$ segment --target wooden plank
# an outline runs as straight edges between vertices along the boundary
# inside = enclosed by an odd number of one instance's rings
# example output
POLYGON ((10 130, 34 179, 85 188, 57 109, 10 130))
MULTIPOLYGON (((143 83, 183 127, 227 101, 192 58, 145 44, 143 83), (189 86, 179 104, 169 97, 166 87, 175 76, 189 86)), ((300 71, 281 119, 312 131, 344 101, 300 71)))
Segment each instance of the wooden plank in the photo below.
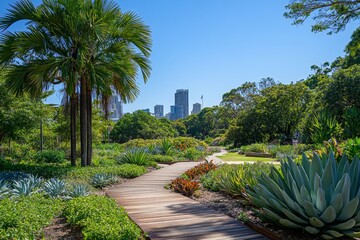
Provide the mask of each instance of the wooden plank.
POLYGON ((136 178, 125 183, 106 190, 106 194, 115 199, 118 203, 124 207, 130 217, 154 240, 183 239, 206 240, 223 239, 221 240, 234 239, 266 239, 265 237, 233 219, 223 214, 221 214, 193 200, 168 190, 164 189, 164 185, 179 176, 188 169, 198 164, 193 162, 187 162, 183 163, 177 163, 172 165, 136 178))

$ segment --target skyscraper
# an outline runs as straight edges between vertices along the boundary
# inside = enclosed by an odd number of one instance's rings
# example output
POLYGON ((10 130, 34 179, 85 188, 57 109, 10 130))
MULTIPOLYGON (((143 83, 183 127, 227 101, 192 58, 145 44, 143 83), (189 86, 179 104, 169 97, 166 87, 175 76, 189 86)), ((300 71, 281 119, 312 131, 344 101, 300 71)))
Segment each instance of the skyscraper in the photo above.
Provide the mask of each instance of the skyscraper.
POLYGON ((110 119, 114 121, 116 121, 120 119, 123 115, 123 105, 121 100, 119 96, 120 95, 115 94, 111 96, 110 100, 109 111, 111 115, 110 114, 110 119))
POLYGON ((155 105, 154 108, 154 113, 155 117, 159 118, 164 117, 164 106, 162 105, 155 105))
POLYGON ((175 120, 178 119, 186 118, 189 114, 189 91, 186 89, 180 89, 176 91, 175 96, 175 120))
POLYGON ((201 109, 201 104, 199 103, 195 103, 194 105, 193 103, 193 108, 191 114, 196 114, 200 113, 201 109))

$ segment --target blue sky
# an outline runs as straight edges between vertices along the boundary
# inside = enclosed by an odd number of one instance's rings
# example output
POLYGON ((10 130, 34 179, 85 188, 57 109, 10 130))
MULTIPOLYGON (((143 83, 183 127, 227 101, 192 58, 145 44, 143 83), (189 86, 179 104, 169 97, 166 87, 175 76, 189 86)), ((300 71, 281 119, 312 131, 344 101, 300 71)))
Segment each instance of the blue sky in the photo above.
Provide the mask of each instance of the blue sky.
MULTIPOLYGON (((125 112, 129 112, 139 109, 150 108, 152 112, 154 105, 161 104, 165 106, 165 112, 169 111, 170 105, 174 104, 174 94, 176 89, 189 88, 190 100, 190 111, 194 102, 201 102, 200 96, 204 94, 204 106, 218 105, 223 94, 247 81, 258 81, 264 77, 273 77, 276 81, 287 83, 305 78, 311 73, 310 66, 314 64, 319 65, 326 61, 332 62, 337 56, 342 56, 345 45, 349 42, 351 34, 357 25, 353 23, 347 26, 345 31, 330 36, 325 33, 314 34, 310 30, 311 18, 302 26, 292 26, 290 20, 283 17, 288 0, 271 1, 267 0, 250 1, 228 0, 183 0, 179 1, 171 0, 118 0, 120 7, 125 11, 135 11, 152 30, 153 48, 151 59, 153 71, 147 84, 143 84, 139 77, 141 93, 134 103, 124 105, 125 112)), ((2 0, 0 4, 0 14, 4 13, 9 3, 14 2, 9 0, 2 0)), ((59 94, 55 94, 47 101, 58 103, 59 94)))

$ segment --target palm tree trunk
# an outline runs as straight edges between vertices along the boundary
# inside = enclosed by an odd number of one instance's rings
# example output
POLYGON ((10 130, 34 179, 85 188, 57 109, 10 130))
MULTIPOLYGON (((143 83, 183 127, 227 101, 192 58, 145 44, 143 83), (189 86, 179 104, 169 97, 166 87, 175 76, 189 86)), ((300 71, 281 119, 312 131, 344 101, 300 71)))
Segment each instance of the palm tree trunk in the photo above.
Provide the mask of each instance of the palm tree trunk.
POLYGON ((86 78, 82 77, 81 75, 80 86, 80 131, 81 151, 81 166, 86 166, 87 164, 87 100, 86 95, 87 97, 87 83, 86 78))
POLYGON ((89 167, 92 163, 92 101, 91 90, 87 89, 87 164, 89 167))
POLYGON ((70 157, 72 166, 76 166, 76 133, 77 135, 76 126, 77 110, 78 102, 78 98, 76 92, 74 92, 72 96, 70 98, 70 122, 71 148, 71 155, 70 157))

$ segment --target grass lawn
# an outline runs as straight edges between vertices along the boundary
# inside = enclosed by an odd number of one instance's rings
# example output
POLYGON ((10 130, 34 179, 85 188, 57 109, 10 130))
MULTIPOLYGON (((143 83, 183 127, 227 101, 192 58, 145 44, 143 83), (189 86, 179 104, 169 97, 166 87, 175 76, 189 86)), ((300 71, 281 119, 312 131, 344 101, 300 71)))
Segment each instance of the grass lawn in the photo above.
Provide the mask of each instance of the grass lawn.
POLYGON ((271 161, 276 161, 276 159, 272 158, 254 157, 248 157, 244 155, 241 155, 237 153, 228 153, 226 154, 221 156, 217 156, 224 161, 258 161, 267 162, 271 161))

